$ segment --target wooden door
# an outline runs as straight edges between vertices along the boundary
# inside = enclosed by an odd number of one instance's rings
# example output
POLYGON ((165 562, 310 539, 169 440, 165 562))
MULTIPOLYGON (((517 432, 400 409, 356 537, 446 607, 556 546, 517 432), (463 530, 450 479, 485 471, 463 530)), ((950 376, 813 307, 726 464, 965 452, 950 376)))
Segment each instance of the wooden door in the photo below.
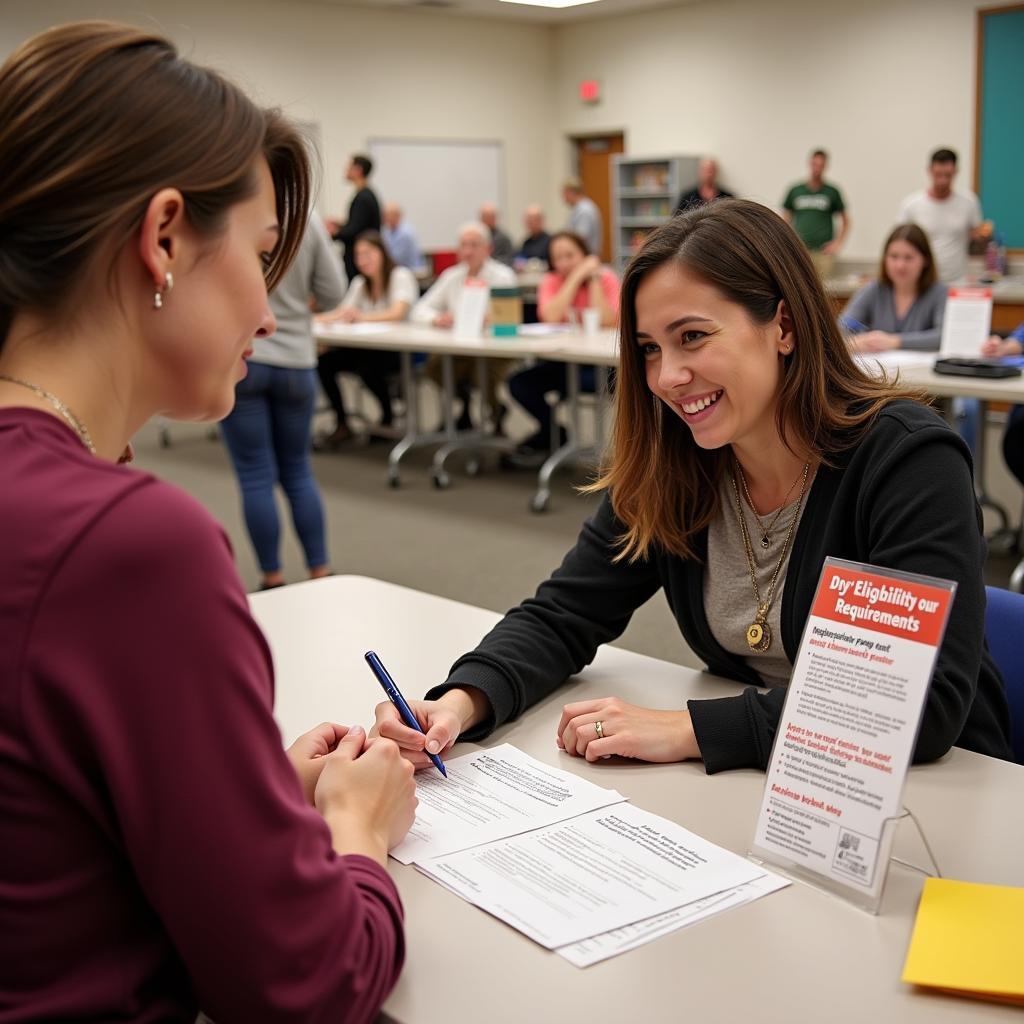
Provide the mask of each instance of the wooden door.
POLYGON ((603 223, 603 234, 600 258, 606 263, 612 260, 611 234, 612 226, 612 167, 611 156, 624 153, 624 138, 622 133, 589 137, 575 139, 577 175, 581 179, 585 194, 595 202, 601 212, 603 223))

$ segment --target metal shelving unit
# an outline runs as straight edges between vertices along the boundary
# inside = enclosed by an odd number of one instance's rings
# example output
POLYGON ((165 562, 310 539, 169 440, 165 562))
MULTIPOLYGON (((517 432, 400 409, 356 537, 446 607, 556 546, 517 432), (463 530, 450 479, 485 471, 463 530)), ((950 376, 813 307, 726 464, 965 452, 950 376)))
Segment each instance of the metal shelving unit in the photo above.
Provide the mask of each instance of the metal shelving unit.
POLYGON ((695 156, 669 156, 639 157, 616 155, 612 157, 612 202, 613 224, 612 242, 614 266, 621 272, 630 258, 650 231, 667 222, 671 217, 679 194, 696 183, 699 158, 695 156))

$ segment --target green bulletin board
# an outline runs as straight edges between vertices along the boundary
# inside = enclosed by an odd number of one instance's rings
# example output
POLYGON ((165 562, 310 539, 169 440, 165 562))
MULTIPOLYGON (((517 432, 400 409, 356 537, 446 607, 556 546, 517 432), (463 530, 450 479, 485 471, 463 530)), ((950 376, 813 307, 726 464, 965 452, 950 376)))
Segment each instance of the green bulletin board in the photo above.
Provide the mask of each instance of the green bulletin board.
POLYGON ((1010 248, 1024 248, 1024 4, 1015 8, 979 12, 979 30, 978 163, 977 183, 984 216, 992 221, 1010 248))

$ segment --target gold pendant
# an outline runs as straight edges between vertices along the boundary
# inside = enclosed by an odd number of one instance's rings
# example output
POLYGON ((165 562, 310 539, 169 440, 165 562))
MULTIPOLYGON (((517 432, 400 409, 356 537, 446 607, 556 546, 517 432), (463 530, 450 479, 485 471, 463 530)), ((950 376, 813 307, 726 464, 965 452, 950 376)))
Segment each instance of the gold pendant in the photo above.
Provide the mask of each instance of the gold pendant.
POLYGON ((758 619, 753 622, 748 628, 746 632, 746 637, 748 645, 753 651, 762 652, 769 650, 771 642, 771 631, 766 621, 758 619))

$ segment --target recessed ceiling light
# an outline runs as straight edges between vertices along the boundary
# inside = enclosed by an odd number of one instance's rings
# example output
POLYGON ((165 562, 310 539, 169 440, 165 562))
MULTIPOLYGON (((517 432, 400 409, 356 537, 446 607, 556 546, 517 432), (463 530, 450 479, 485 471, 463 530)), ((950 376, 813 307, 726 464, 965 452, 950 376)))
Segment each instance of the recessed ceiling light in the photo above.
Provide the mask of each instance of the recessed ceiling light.
POLYGON ((501 0, 501 2, 558 9, 584 5, 590 3, 599 2, 599 0, 501 0))

